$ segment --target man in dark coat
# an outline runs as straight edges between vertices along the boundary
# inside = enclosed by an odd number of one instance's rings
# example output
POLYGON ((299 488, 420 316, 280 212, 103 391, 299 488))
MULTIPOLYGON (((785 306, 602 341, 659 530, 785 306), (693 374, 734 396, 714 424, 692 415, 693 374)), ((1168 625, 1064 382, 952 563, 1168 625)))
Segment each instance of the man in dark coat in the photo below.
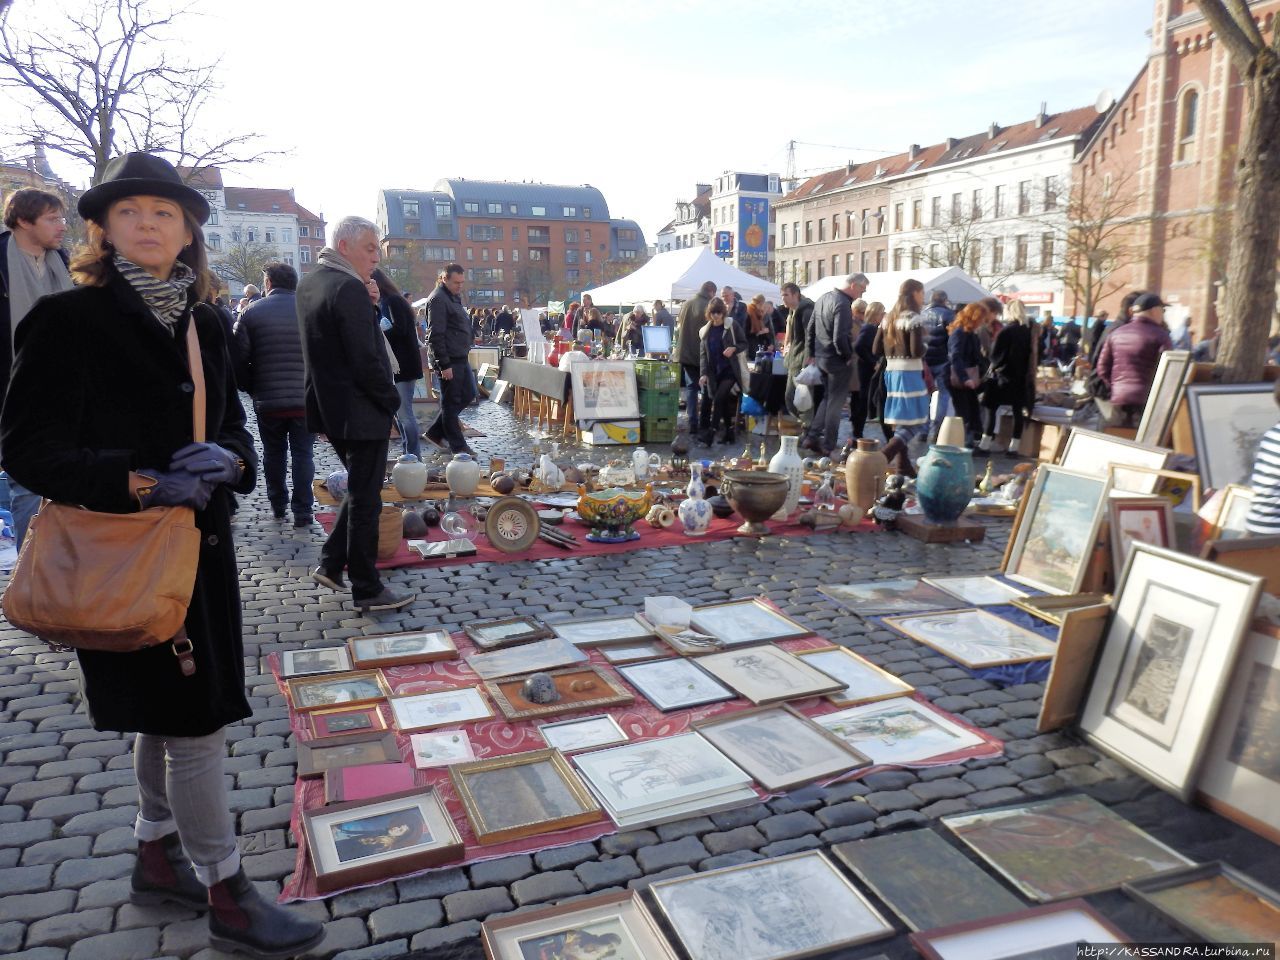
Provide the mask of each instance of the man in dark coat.
POLYGON ((305 368, 296 307, 297 274, 293 267, 283 263, 271 263, 264 271, 265 296, 248 306, 235 326, 237 374, 238 386, 253 396, 263 450, 263 469, 268 497, 275 519, 284 520, 291 505, 295 527, 308 527, 312 522, 315 434, 307 428, 304 381, 305 368), (293 490, 290 498, 286 462, 291 452, 293 490))
POLYGON ((814 306, 813 301, 803 295, 799 286, 792 281, 782 285, 783 304, 787 311, 784 329, 785 337, 785 366, 788 373, 784 396, 787 407, 806 429, 812 421, 813 413, 821 398, 820 392, 816 392, 814 387, 809 388, 814 395, 814 403, 808 410, 800 411, 794 407, 795 378, 809 362, 806 337, 814 306))
POLYGON ((474 457, 476 452, 467 444, 459 415, 471 402, 475 395, 468 355, 474 343, 471 325, 460 296, 466 272, 461 265, 452 262, 441 271, 436 288, 427 298, 427 336, 430 361, 441 379, 441 400, 439 414, 425 432, 427 439, 439 446, 447 446, 454 453, 464 453, 474 457))
POLYGON ((364 218, 348 217, 340 221, 332 233, 333 248, 325 247, 318 256, 318 267, 300 281, 296 299, 304 354, 307 428, 326 434, 348 472, 348 489, 333 528, 322 549, 320 565, 312 573, 313 580, 336 590, 344 589, 343 568, 350 570, 353 604, 362 612, 403 608, 412 602, 412 596, 399 594, 383 585, 376 569, 381 494, 392 423, 399 405, 384 337, 366 286, 379 259, 377 226, 364 218))
POLYGON ((929 306, 920 315, 925 345, 924 363, 930 370, 938 397, 929 428, 929 437, 935 440, 945 417, 951 414, 952 406, 949 389, 948 329, 955 318, 955 311, 949 307, 946 291, 939 289, 932 292, 929 306))
POLYGON ((721 297, 724 301, 728 312, 726 322, 732 321, 737 329, 739 342, 746 343, 749 328, 746 304, 732 287, 725 285, 721 291, 721 297))
POLYGON ((864 274, 856 273, 846 278, 844 285, 825 294, 815 303, 811 322, 806 332, 806 341, 810 355, 817 363, 823 375, 823 397, 800 447, 829 456, 837 443, 842 410, 851 390, 860 390, 854 363, 853 344, 861 324, 852 317, 852 303, 866 291, 869 282, 864 274))
POLYGON ((690 432, 699 428, 698 405, 700 372, 699 363, 701 341, 700 332, 706 321, 706 309, 716 290, 716 282, 708 280, 702 284, 699 293, 689 299, 682 305, 678 315, 674 352, 681 366, 683 379, 687 394, 686 401, 686 410, 690 432))

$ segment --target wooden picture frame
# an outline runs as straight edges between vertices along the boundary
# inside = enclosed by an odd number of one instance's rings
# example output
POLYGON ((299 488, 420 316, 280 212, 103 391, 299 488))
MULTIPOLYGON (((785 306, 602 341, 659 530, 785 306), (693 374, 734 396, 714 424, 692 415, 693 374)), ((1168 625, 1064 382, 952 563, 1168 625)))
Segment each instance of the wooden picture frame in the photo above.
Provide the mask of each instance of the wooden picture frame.
POLYGON ((1111 594, 1099 592, 1063 595, 1043 595, 1029 596, 1020 600, 1014 601, 1012 605, 1048 623, 1061 627, 1068 612, 1101 604, 1110 605, 1112 598, 1111 594))
POLYGON ((558 750, 546 749, 513 754, 449 766, 449 775, 478 843, 486 845, 529 837, 594 822, 604 816, 601 806, 558 750), (553 801, 560 806, 547 807, 553 801))
POLYGON ((1161 353, 1155 375, 1135 438, 1140 443, 1163 446, 1167 440, 1185 388, 1194 370, 1191 351, 1183 350, 1172 350, 1161 353))
POLYGON ((811 630, 757 597, 726 601, 694 607, 690 617, 690 626, 715 637, 726 647, 730 647, 806 637, 814 634, 811 630))
POLYGON ((1195 941, 1211 944, 1254 942, 1275 942, 1280 933, 1280 893, 1220 861, 1212 861, 1188 868, 1169 872, 1124 884, 1122 888, 1125 893, 1158 914, 1195 941), (1252 916, 1245 916, 1250 907, 1255 907, 1252 916), (1174 892, 1183 887, 1181 897, 1174 892), (1199 895, 1198 909, 1194 898, 1199 895))
POLYGON ((616 956, 649 960, 679 960, 636 890, 601 894, 484 921, 480 930, 487 960, 525 960, 547 956, 564 956, 564 945, 569 935, 585 933, 604 939, 616 938, 616 956))
POLYGON ((1040 635, 979 607, 949 611, 884 618, 885 624, 969 669, 978 669, 1006 664, 1023 663, 1053 658, 1057 645, 1040 635), (1006 651, 1001 655, 998 648, 1001 644, 987 645, 993 638, 1002 641, 1006 651))
POLYGON ((1081 898, 1024 909, 1000 916, 954 924, 930 930, 913 932, 909 936, 910 944, 927 960, 1011 960, 1026 956, 1058 956, 1049 952, 1055 948, 1074 951, 1078 942, 1128 943, 1129 937, 1113 923, 1081 898), (1054 943, 1055 934, 1063 938, 1054 943))
POLYGON ((1241 539, 1208 541, 1201 547, 1200 558, 1224 567, 1262 577, 1265 591, 1280 595, 1280 535, 1267 536, 1252 536, 1241 539))
POLYGON ((1250 534, 1244 524, 1245 517, 1254 500, 1255 494, 1252 488, 1239 484, 1229 484, 1222 489, 1223 495, 1206 540, 1230 540, 1247 538, 1250 534))
POLYGON ((813 649, 793 652, 794 656, 807 661, 812 658, 817 669, 846 685, 842 690, 825 695, 827 700, 839 707, 853 706, 912 694, 916 688, 846 647, 831 645, 813 649))
POLYGON ((576 619, 548 625, 558 638, 559 637, 579 647, 595 647, 623 643, 634 643, 647 640, 658 640, 657 636, 651 627, 634 615, 621 615, 580 620, 576 619))
POLYGON ((1040 467, 1024 496, 1026 507, 1011 535, 1006 567, 1003 571, 1008 579, 1054 594, 1078 594, 1086 577, 1104 519, 1111 480, 1045 464, 1040 467), (1048 497, 1053 507, 1042 512, 1039 508, 1048 497), (1052 526, 1057 542, 1052 544, 1048 538, 1052 526), (1031 544, 1037 544, 1035 555, 1028 550, 1031 544), (1072 510, 1070 515, 1065 514, 1067 505, 1072 510), (1062 538, 1072 537, 1070 544, 1062 538))
POLYGON ((1130 497, 1126 496, 1111 496, 1107 506, 1110 545, 1114 572, 1118 574, 1123 569, 1130 544, 1136 540, 1167 548, 1176 548, 1174 516, 1172 506, 1166 498, 1155 496, 1130 497), (1149 523, 1149 529, 1134 530, 1131 522, 1136 516, 1149 523))
POLYGON ((328 738, 324 740, 301 741, 296 744, 297 766, 296 772, 298 777, 304 779, 320 777, 328 770, 341 767, 383 762, 400 762, 401 758, 395 735, 391 730, 365 734, 355 734, 338 738, 328 738))
POLYGON ((295 712, 302 713, 313 710, 338 706, 355 706, 380 702, 390 698, 391 691, 382 673, 377 669, 354 671, 337 674, 323 674, 312 677, 294 678, 287 681, 288 698, 295 712))
POLYGON ((757 706, 829 694, 844 689, 844 684, 774 644, 764 643, 708 655, 698 660, 698 666, 757 706))
POLYGON ((585 664, 579 667, 548 671, 561 697, 556 702, 545 704, 535 704, 525 699, 521 693, 525 677, 509 677, 484 682, 483 687, 505 718, 511 722, 589 709, 626 705, 635 701, 634 696, 598 666, 585 664))
POLYGON ((389 667, 431 662, 456 658, 458 651, 447 630, 435 630, 397 634, 375 635, 348 638, 347 642, 352 662, 359 668, 389 667))
POLYGON ((492 717, 493 713, 480 691, 474 687, 463 687, 390 698, 389 702, 396 728, 403 733, 431 730, 440 727, 469 723, 492 717))
POLYGON ((348 672, 354 667, 346 649, 341 646, 284 650, 280 656, 280 678, 285 679, 348 672))
POLYGON ((478 650, 488 651, 536 640, 547 639, 554 636, 553 632, 537 619, 529 616, 514 616, 471 622, 463 625, 463 630, 478 650))
POLYGON ((1064 727, 1075 719, 1093 669, 1098 647, 1107 628, 1112 609, 1109 602, 1067 610, 1062 617, 1058 636, 1057 649, 1046 683, 1038 719, 1037 732, 1044 733, 1064 727))
POLYGON ((1129 474, 1124 468, 1132 465, 1157 470, 1165 468, 1172 451, 1162 447, 1144 444, 1111 434, 1073 427, 1058 461, 1059 466, 1105 479, 1111 471, 1113 488, 1146 495, 1154 494, 1157 481, 1145 473, 1129 474))
POLYGON ((462 841, 437 792, 429 787, 368 801, 350 801, 304 811, 301 816, 309 857, 315 874, 318 893, 326 893, 412 873, 460 859, 463 855, 462 841), (391 837, 391 830, 410 828, 410 832, 391 837))
POLYGON ((1134 465, 1127 465, 1120 468, 1129 473, 1138 474, 1148 474, 1163 481, 1158 486, 1156 494, 1169 500, 1177 507, 1189 494, 1191 498, 1190 507, 1193 512, 1198 512, 1202 504, 1203 488, 1200 477, 1196 474, 1164 469, 1151 469, 1134 465))
POLYGON ((355 707, 339 707, 314 710, 304 715, 309 728, 310 740, 334 739, 352 735, 388 730, 388 725, 378 703, 355 707))
POLYGON ((464 659, 468 667, 480 678, 487 681, 510 677, 514 677, 586 663, 590 654, 559 637, 553 636, 549 638, 496 650, 468 655, 464 659))

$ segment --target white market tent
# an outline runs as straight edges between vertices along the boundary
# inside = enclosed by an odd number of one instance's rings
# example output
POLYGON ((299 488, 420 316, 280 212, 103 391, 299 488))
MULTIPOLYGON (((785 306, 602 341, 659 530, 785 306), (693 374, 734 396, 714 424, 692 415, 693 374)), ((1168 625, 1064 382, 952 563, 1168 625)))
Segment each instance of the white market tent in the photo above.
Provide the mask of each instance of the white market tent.
POLYGON ((745 301, 760 293, 777 304, 781 302, 781 292, 779 286, 733 267, 714 255, 708 247, 693 247, 658 254, 633 273, 616 281, 584 292, 590 295, 596 305, 617 306, 650 303, 654 300, 684 301, 695 295, 704 282, 711 280, 719 288, 730 285, 745 301))
MULTIPOLYGON (((891 309, 896 301, 902 282, 912 277, 924 283, 926 307, 933 292, 939 289, 944 290, 952 303, 969 303, 993 295, 957 266, 914 270, 868 273, 869 286, 861 298, 869 303, 878 301, 885 305, 886 311, 891 309)), ((815 301, 824 293, 843 286, 846 274, 839 274, 818 281, 804 288, 802 294, 815 301)))

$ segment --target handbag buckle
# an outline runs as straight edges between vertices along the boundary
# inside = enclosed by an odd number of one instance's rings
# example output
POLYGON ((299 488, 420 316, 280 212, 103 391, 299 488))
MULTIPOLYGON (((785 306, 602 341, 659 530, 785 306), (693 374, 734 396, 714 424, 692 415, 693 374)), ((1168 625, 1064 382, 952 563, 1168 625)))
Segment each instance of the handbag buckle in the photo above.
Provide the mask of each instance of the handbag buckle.
POLYGON ((193 654, 193 645, 186 632, 182 631, 171 643, 172 652, 178 660, 180 669, 184 676, 191 677, 196 671, 196 665, 193 654))

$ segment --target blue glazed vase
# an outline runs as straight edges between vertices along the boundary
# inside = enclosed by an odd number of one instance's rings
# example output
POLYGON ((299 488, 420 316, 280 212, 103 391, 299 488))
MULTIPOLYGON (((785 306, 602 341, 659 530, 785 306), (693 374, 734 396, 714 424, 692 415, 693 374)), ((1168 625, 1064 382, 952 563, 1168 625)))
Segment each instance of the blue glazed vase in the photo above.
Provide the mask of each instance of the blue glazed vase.
POLYGON ((954 523, 969 504, 974 486, 974 469, 971 451, 962 447, 935 445, 917 462, 916 494, 926 520, 935 523, 954 523))

